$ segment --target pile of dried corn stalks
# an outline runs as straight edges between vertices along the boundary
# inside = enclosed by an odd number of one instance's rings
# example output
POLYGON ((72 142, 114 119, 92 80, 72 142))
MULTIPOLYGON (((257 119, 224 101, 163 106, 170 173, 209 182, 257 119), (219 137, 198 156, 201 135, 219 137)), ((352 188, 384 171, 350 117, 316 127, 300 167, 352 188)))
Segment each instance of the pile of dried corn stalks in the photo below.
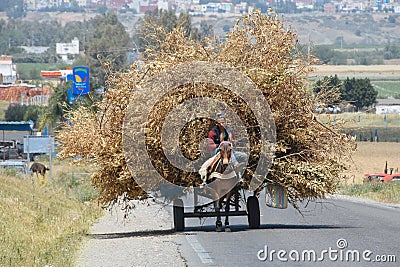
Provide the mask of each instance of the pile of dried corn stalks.
MULTIPOLYGON (((312 69, 313 59, 298 50, 298 42, 294 33, 284 27, 276 14, 264 15, 256 11, 244 16, 237 24, 224 43, 211 40, 196 41, 185 37, 183 30, 179 28, 168 34, 161 28, 154 26, 148 39, 153 46, 148 47, 142 59, 142 64, 133 64, 129 73, 114 73, 108 81, 108 87, 103 99, 94 110, 82 107, 68 114, 68 123, 59 134, 58 138, 61 142, 61 155, 65 158, 81 156, 81 161, 89 160, 96 165, 96 170, 92 177, 93 185, 100 191, 100 201, 105 204, 115 203, 122 195, 127 199, 147 198, 147 194, 138 184, 135 178, 141 173, 132 174, 128 168, 123 149, 123 129, 124 117, 130 102, 139 97, 136 93, 144 80, 169 68, 183 63, 199 61, 222 64, 234 68, 252 80, 265 97, 272 113, 276 128, 275 157, 265 181, 279 183, 287 188, 290 203, 297 207, 296 202, 306 199, 322 198, 335 191, 350 160, 351 153, 355 148, 355 141, 339 132, 339 125, 334 129, 317 121, 313 113, 316 99, 310 94, 308 76, 312 69)), ((148 130, 147 135, 148 153, 154 156, 153 164, 157 171, 163 173, 164 178, 179 185, 197 185, 201 182, 196 175, 181 176, 175 169, 169 168, 163 160, 157 161, 157 156, 162 153, 158 127, 168 114, 177 104, 196 90, 206 91, 209 97, 228 103, 232 99, 224 91, 212 85, 203 84, 189 85, 181 86, 171 91, 146 116, 148 130)), ((188 158, 193 159, 198 156, 198 144, 204 136, 211 121, 191 120, 181 132, 176 133, 182 152, 188 158)), ((235 111, 241 111, 240 105, 235 111)), ((150 96, 154 92, 147 92, 150 96)))

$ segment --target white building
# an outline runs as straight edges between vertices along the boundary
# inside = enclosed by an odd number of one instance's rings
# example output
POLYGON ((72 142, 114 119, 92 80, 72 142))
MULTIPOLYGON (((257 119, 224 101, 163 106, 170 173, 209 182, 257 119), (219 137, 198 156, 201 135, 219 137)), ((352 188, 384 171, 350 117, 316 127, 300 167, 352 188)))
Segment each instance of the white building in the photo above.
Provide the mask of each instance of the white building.
POLYGON ((396 114, 394 113, 400 114, 400 100, 398 99, 377 99, 375 108, 376 110, 376 114, 396 114))
POLYGON ((158 8, 158 10, 162 10, 167 11, 171 9, 171 6, 168 0, 158 0, 157 4, 158 8))
POLYGON ((67 62, 68 62, 68 55, 78 55, 79 53, 79 41, 76 37, 70 42, 72 43, 56 43, 56 54, 61 56, 64 61, 67 62))
POLYGON ((36 10, 38 7, 39 1, 37 0, 24 0, 24 5, 25 5, 27 10, 29 11, 30 10, 36 10))
POLYGON ((12 57, 10 56, 0 56, 0 84, 13 84, 16 82, 17 78, 17 71, 16 66, 17 65, 13 64, 12 57))
POLYGON ((89 5, 90 1, 91 0, 76 0, 77 3, 79 7, 87 7, 89 5))

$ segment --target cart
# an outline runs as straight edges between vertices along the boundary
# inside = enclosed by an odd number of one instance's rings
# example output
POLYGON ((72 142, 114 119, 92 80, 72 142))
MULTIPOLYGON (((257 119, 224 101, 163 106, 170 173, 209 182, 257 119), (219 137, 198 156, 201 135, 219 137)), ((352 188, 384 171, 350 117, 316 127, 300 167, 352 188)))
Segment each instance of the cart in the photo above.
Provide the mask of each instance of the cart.
MULTIPOLYGON (((229 213, 222 210, 218 213, 222 216, 247 216, 249 227, 253 229, 260 227, 260 210, 258 198, 254 192, 246 198, 245 189, 244 191, 239 183, 233 189, 234 193, 229 204, 224 201, 224 205, 231 205, 229 213)), ((173 211, 174 229, 177 231, 184 231, 185 227, 185 218, 194 218, 217 217, 217 212, 213 208, 213 202, 201 205, 199 202, 199 197, 207 197, 203 188, 196 187, 193 191, 193 200, 194 206, 191 211, 185 211, 184 203, 181 198, 175 199, 173 203, 173 211)))

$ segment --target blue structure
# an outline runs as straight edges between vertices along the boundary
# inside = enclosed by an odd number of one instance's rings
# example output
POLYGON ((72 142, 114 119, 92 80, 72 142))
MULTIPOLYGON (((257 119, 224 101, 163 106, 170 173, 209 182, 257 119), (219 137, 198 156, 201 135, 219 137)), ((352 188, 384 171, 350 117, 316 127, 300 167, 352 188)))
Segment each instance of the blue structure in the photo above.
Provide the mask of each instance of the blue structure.
POLYGON ((66 78, 66 81, 71 81, 71 86, 67 91, 67 100, 69 104, 71 104, 76 101, 79 97, 79 96, 88 94, 90 90, 89 75, 89 68, 85 66, 77 66, 73 68, 73 74, 68 74, 66 78))
POLYGON ((78 95, 83 95, 88 94, 90 90, 89 77, 89 68, 84 66, 78 66, 73 68, 73 79, 74 83, 73 90, 73 94, 78 95))
POLYGON ((26 131, 31 132, 33 128, 33 124, 34 125, 32 121, 27 122, 21 121, 23 122, 8 122, 0 121, 0 130, 7 131, 26 131))

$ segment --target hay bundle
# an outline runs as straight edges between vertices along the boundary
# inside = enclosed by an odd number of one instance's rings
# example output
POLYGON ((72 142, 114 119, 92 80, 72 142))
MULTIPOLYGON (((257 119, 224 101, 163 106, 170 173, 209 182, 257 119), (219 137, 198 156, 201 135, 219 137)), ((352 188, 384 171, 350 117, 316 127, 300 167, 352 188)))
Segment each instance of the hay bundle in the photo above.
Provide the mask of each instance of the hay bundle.
MULTIPOLYGON (((335 191, 349 160, 350 154, 354 149, 354 140, 318 122, 313 113, 315 101, 310 93, 307 77, 312 70, 310 66, 313 60, 298 51, 296 35, 292 31, 285 29, 275 14, 266 16, 256 11, 243 17, 228 36, 226 43, 216 43, 211 40, 198 42, 184 36, 184 31, 179 28, 168 34, 161 28, 153 28, 149 40, 156 46, 147 48, 141 65, 133 64, 129 73, 114 73, 108 81, 108 89, 96 110, 81 108, 68 114, 70 122, 58 136, 62 146, 61 156, 66 157, 82 156, 81 160, 90 160, 98 167, 92 178, 94 186, 100 191, 101 203, 112 204, 122 195, 128 199, 147 198, 146 192, 141 188, 143 176, 160 176, 177 185, 197 185, 201 182, 196 174, 191 171, 195 162, 201 162, 205 157, 199 148, 206 132, 213 123, 209 116, 224 108, 229 117, 243 122, 235 126, 240 134, 246 134, 249 141, 247 147, 250 158, 246 174, 252 176, 261 157, 271 158, 271 151, 275 154, 273 162, 266 162, 269 171, 266 176, 256 178, 258 187, 251 189, 260 190, 265 182, 279 183, 288 189, 289 201, 296 207, 296 202, 309 198, 322 198, 335 191), (200 62, 225 66, 221 71, 232 68, 245 77, 237 94, 226 88, 235 87, 235 83, 217 75, 216 68, 204 69, 196 82, 183 83, 169 72, 191 62, 200 62), (267 115, 267 122, 273 121, 274 126, 261 133, 255 110, 267 115), (169 145, 171 154, 183 154, 184 159, 179 168, 167 162, 175 156, 166 155, 164 147, 169 145), (269 105, 263 105, 252 92, 246 102, 238 95, 249 93, 254 84, 262 94, 263 98, 269 105), (163 139, 163 124, 166 120, 170 126, 169 131, 176 134, 163 139), (264 148, 257 143, 260 135, 266 135, 271 143, 264 148), (150 156, 151 170, 148 162, 142 165, 143 153, 138 147, 150 156), (203 75, 215 81, 211 83, 201 80, 203 75), (199 97, 209 100, 205 109, 199 97), (248 108, 247 102, 256 102, 252 110, 248 108), (134 170, 127 168, 133 161, 135 166, 134 170), (125 157, 124 149, 130 147, 127 152, 125 157), (185 106, 180 106, 188 100, 185 106)), ((159 180, 147 181, 149 187, 156 186, 159 180)), ((189 81, 197 77, 187 77, 189 81)))

